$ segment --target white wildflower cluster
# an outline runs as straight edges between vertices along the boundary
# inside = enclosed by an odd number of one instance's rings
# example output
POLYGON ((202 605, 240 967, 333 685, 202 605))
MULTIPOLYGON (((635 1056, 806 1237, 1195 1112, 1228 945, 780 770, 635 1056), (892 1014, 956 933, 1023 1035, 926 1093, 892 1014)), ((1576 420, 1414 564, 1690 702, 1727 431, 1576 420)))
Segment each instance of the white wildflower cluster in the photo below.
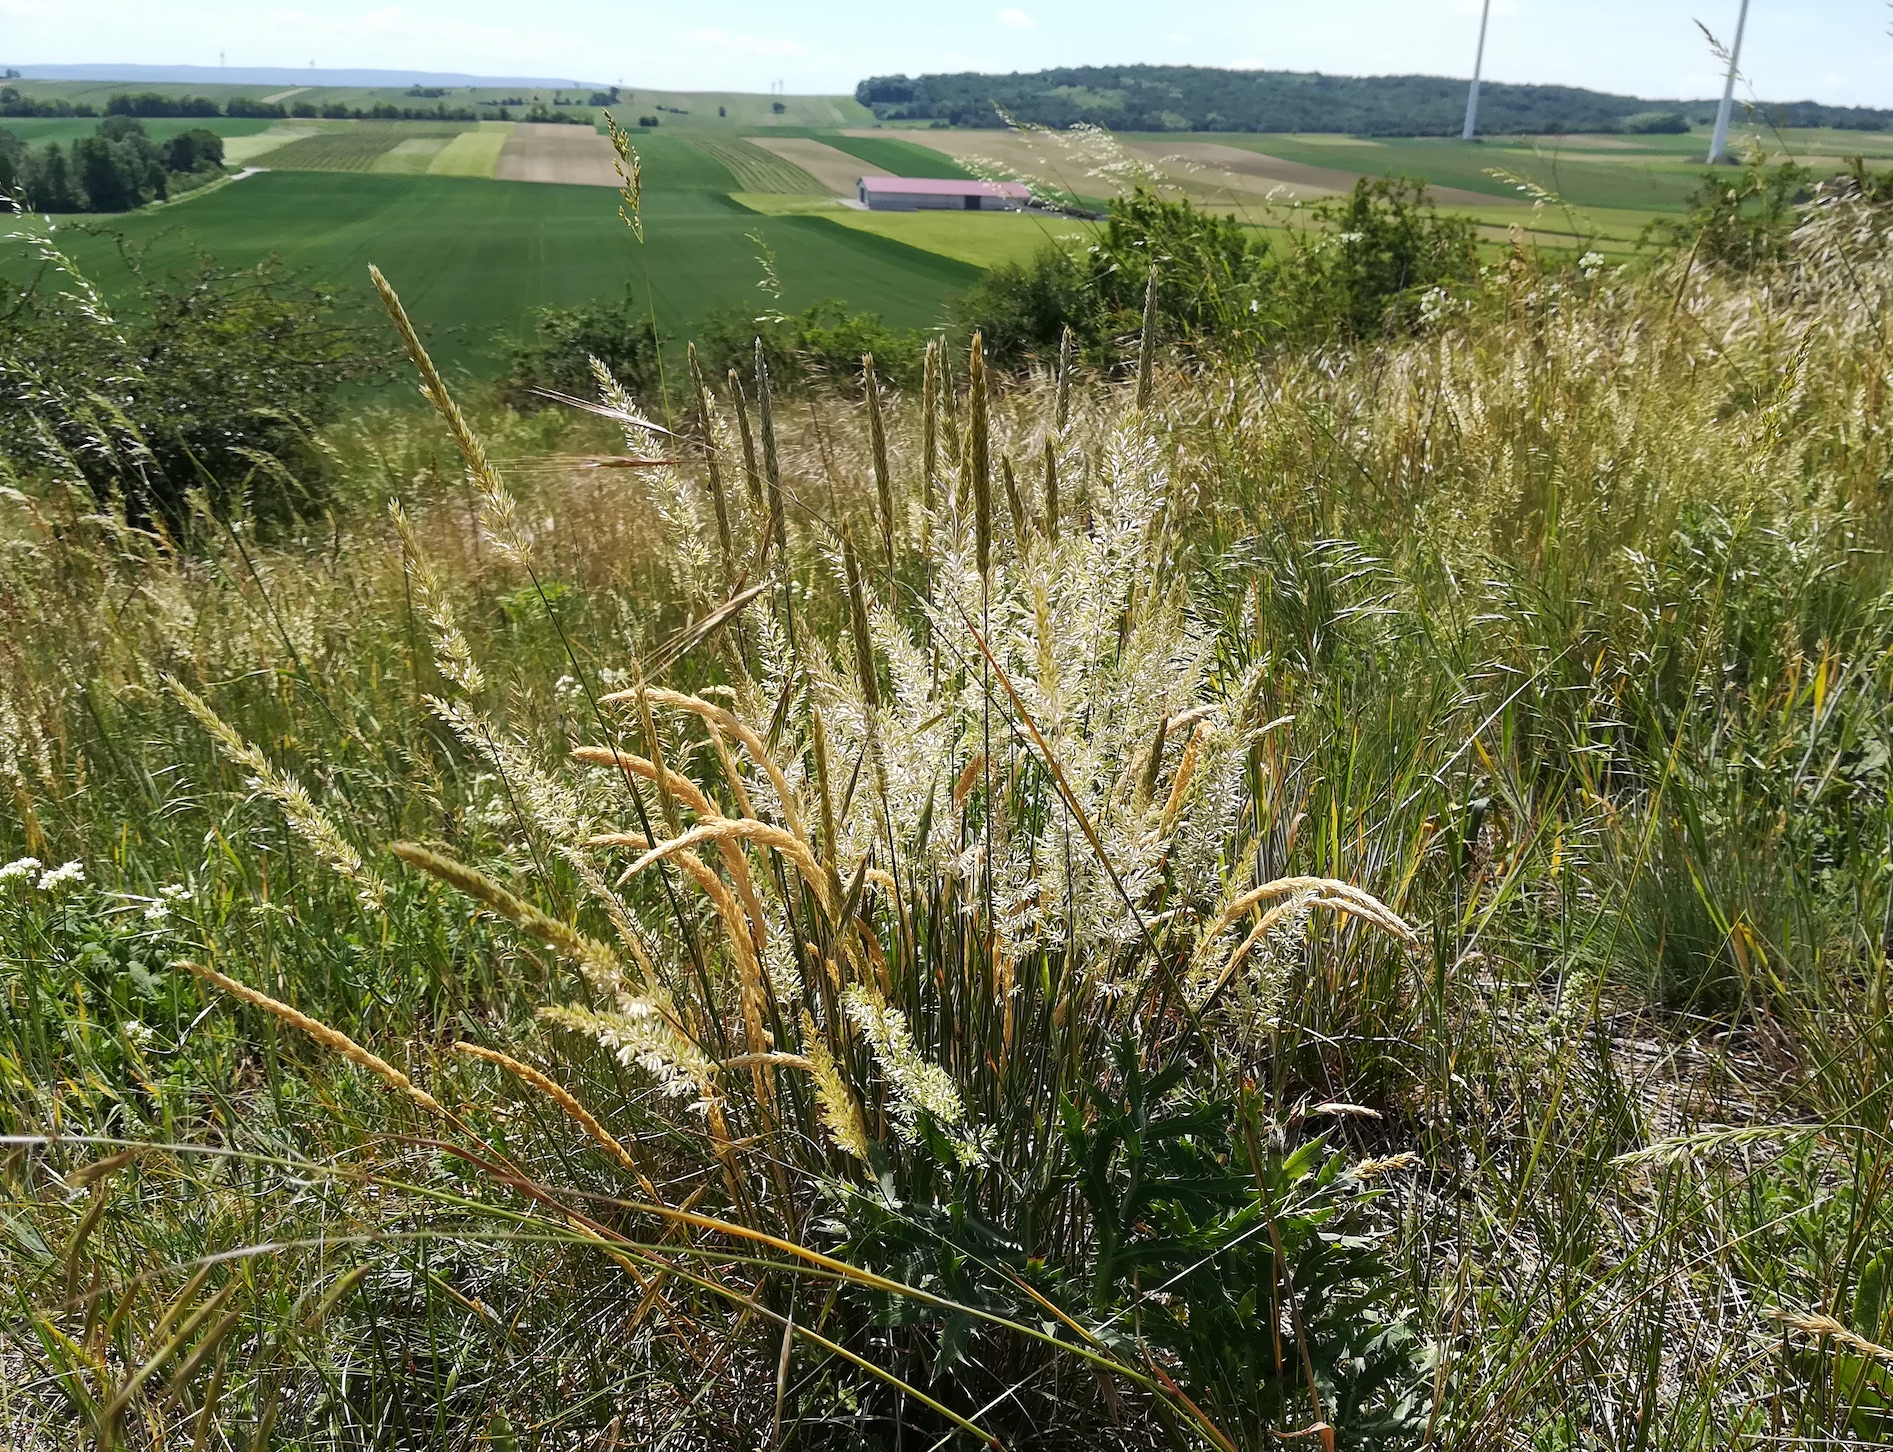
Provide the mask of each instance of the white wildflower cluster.
POLYGON ((67 888, 81 886, 87 881, 85 870, 81 862, 74 860, 43 873, 36 884, 41 892, 57 892, 67 888))
POLYGON ((32 882, 43 865, 37 857, 25 856, 0 866, 0 884, 9 884, 16 881, 32 882))
POLYGON ((138 900, 143 903, 143 916, 148 923, 159 925, 169 920, 175 905, 193 900, 193 892, 187 885, 174 883, 164 886, 154 898, 138 900))

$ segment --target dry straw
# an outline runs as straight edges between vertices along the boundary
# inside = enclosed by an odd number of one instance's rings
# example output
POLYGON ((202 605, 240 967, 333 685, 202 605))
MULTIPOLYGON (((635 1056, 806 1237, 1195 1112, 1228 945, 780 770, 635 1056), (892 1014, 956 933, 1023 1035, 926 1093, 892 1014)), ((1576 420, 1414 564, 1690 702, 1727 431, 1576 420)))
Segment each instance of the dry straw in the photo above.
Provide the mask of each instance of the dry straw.
POLYGON ((177 965, 234 997, 268 1012, 359 1067, 373 1074, 433 1114, 445 1114, 442 1106, 430 1095, 416 1086, 406 1075, 344 1034, 280 1001, 204 965, 190 961, 181 961, 177 965))

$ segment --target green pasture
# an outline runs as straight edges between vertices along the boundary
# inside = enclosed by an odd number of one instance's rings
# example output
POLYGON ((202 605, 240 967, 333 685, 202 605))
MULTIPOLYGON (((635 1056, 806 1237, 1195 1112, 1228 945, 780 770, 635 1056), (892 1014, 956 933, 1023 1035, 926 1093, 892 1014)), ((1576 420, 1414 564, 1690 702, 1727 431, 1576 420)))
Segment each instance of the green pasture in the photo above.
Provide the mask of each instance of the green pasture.
POLYGON ((771 217, 818 217, 854 231, 881 237, 983 269, 1013 262, 1026 263, 1047 245, 1072 245, 1090 240, 1097 224, 1076 219, 1017 213, 974 213, 949 211, 877 212, 845 207, 831 198, 794 194, 736 193, 732 198, 751 211, 771 217))
MULTIPOLYGON (((168 208, 61 226, 57 239, 110 295, 128 286, 116 238, 140 245, 147 269, 190 271, 205 254, 227 267, 245 267, 273 254, 316 279, 365 295, 369 263, 381 266, 447 363, 479 374, 492 368, 494 333, 520 327, 530 309, 644 293, 647 264, 660 329, 681 336, 711 308, 800 309, 833 297, 906 328, 936 323, 946 300, 978 279, 975 266, 815 216, 761 217, 727 198, 728 174, 683 142, 651 146, 643 208, 646 258, 617 214, 619 196, 606 188, 359 173, 270 171, 168 208), (779 300, 759 292, 765 247, 782 284, 779 300)), ((14 243, 0 269, 20 281, 34 269, 14 243)))
MULTIPOLYGON (((69 144, 73 139, 95 135, 102 118, 0 118, 0 130, 10 131, 28 145, 37 146, 50 142, 69 144)), ((208 129, 225 138, 250 137, 266 131, 273 123, 266 119, 212 117, 208 118, 140 118, 148 135, 161 141, 187 130, 208 129)))

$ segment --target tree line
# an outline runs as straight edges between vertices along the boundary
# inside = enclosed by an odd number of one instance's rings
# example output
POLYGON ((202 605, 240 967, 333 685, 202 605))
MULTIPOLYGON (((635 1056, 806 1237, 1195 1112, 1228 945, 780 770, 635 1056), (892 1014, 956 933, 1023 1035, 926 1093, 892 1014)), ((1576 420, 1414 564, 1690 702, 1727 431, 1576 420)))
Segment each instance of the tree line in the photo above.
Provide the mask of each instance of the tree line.
MULTIPOLYGON (((966 73, 872 77, 856 86, 856 99, 885 120, 928 120, 956 126, 991 126, 997 123, 996 107, 1024 122, 1061 127, 1083 122, 1128 131, 1332 132, 1367 135, 1458 135, 1465 115, 1465 80, 1421 75, 1354 77, 1280 71, 1243 71, 1209 67, 1139 66, 1065 68, 1005 75, 966 73)), ((1481 92, 1480 129, 1497 135, 1666 129, 1713 119, 1714 101, 1652 101, 1565 86, 1486 83, 1481 92)), ((1893 111, 1802 102, 1758 108, 1777 125, 1883 131, 1893 124, 1893 111)))
POLYGON ((124 212, 201 184, 223 172, 224 140, 209 129, 195 128, 155 143, 136 117, 115 115, 103 119, 93 136, 76 138, 68 149, 53 141, 36 148, 30 147, 13 132, 0 126, 0 190, 23 199, 29 208, 45 213, 124 212))
MULTIPOLYGON (((568 108, 574 103, 557 102, 567 110, 555 110, 537 101, 516 117, 513 108, 526 106, 523 98, 463 105, 404 106, 382 101, 364 108, 339 102, 298 101, 288 104, 238 96, 222 104, 211 98, 200 96, 173 97, 154 92, 113 94, 106 103, 102 115, 144 118, 201 118, 467 121, 515 119, 543 123, 592 124, 590 114, 573 115, 568 108)), ((14 86, 0 87, 0 117, 15 118, 95 117, 102 113, 89 102, 27 96, 14 86)), ((588 104, 597 105, 600 92, 588 104)))

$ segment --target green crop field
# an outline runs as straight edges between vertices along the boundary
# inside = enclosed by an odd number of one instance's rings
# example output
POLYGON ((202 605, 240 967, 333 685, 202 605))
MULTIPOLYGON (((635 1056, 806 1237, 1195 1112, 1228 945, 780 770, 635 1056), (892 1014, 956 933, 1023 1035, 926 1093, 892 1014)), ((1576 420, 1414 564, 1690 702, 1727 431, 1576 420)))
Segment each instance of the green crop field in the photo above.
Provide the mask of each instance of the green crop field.
MULTIPOLYGON (((736 191, 791 195, 826 195, 825 190, 813 176, 793 163, 741 138, 695 135, 685 144, 711 159, 726 170, 736 191)), ((659 138, 639 142, 641 153, 649 148, 649 143, 659 138)), ((674 144, 669 137, 664 142, 674 144)))
MULTIPOLYGON (((29 145, 38 146, 51 141, 65 145, 76 138, 95 135, 101 118, 0 118, 0 130, 8 131, 29 145)), ((266 119, 212 117, 208 118, 148 118, 142 122, 148 135, 159 142, 184 131, 201 128, 208 129, 225 138, 251 137, 267 131, 273 123, 266 119)))
POLYGON ((377 162, 402 149, 419 164, 411 167, 399 166, 391 169, 425 172, 427 163, 453 138, 470 127, 462 124, 339 122, 317 134, 300 137, 267 152, 267 165, 273 170, 366 172, 379 169, 377 162), (438 141, 438 145, 416 153, 412 143, 438 141))
MULTIPOLYGON (((201 253, 238 268, 274 254, 318 280, 365 291, 368 264, 381 265, 430 334, 444 362, 479 372, 491 369, 494 332, 519 327, 530 308, 644 293, 645 268, 634 240, 617 215, 618 197, 608 189, 435 177, 270 171, 173 207, 88 223, 85 233, 63 227, 58 238, 110 294, 127 283, 113 234, 144 245, 148 268, 190 270, 201 253)), ((728 174, 683 142, 667 139, 651 148, 644 207, 649 270, 660 328, 682 335, 710 308, 771 306, 756 285, 764 274, 754 233, 771 252, 784 289, 778 305, 792 311, 834 297, 907 328, 935 323, 946 299, 978 278, 976 267, 813 216, 760 217, 727 198, 728 174)), ((31 271, 18 244, 0 266, 17 280, 31 271)))

